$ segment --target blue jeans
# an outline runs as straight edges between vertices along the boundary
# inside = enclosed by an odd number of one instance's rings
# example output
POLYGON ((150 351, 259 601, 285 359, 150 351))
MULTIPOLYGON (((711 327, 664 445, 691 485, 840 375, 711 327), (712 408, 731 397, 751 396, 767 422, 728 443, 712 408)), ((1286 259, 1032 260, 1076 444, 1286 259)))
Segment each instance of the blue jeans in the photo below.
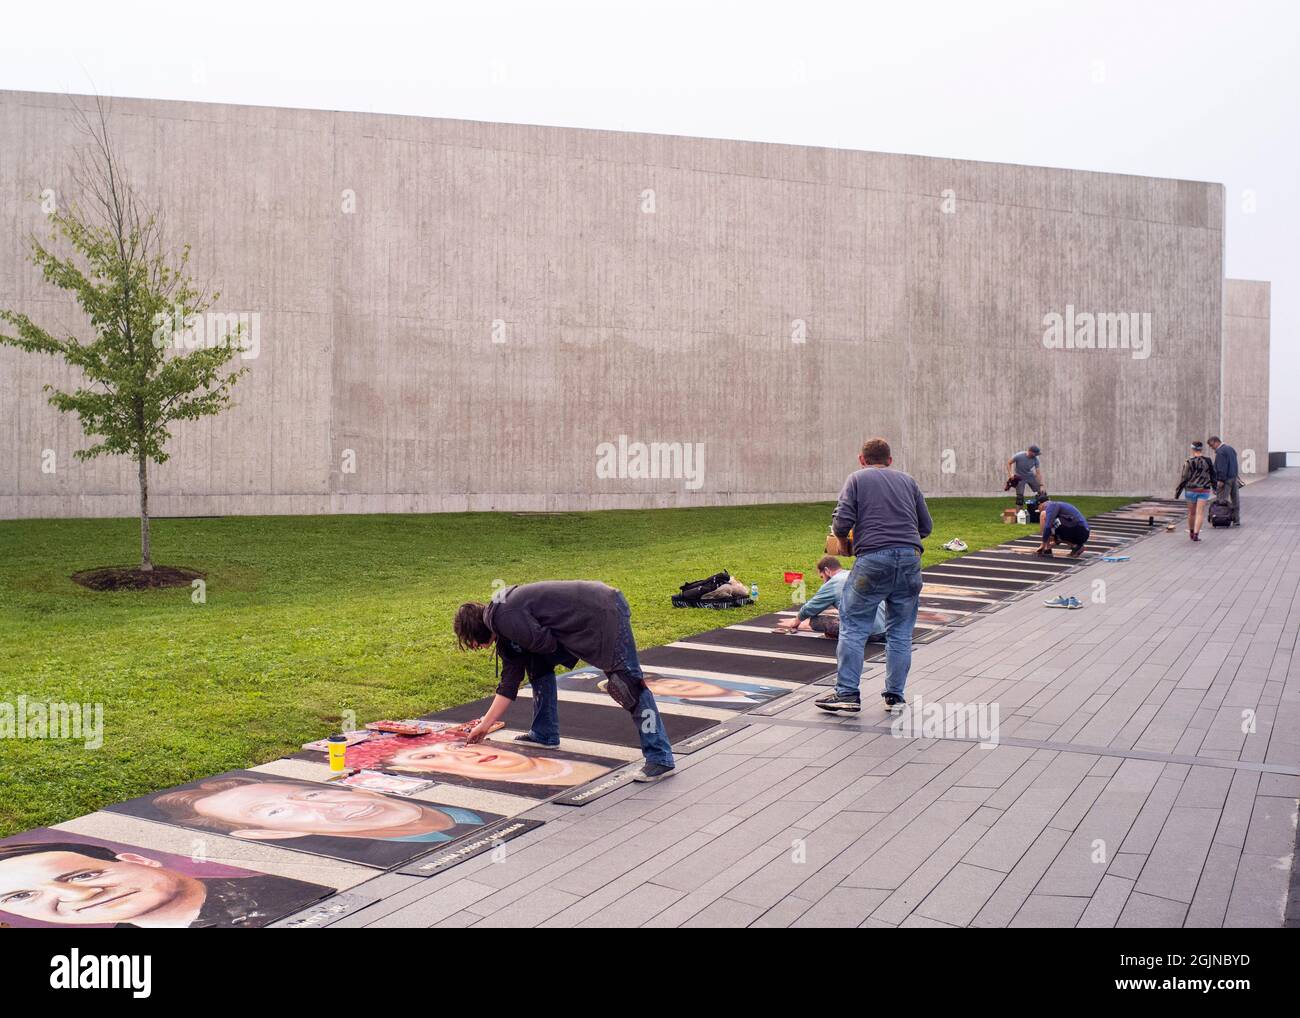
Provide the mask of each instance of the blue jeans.
MULTIPOLYGON (((674 757, 653 694, 644 682, 644 676, 640 666, 630 619, 630 608, 620 593, 620 613, 612 674, 621 674, 632 686, 640 689, 638 703, 630 713, 637 726, 641 750, 647 762, 674 767, 674 757)), ((529 738, 553 746, 560 739, 556 677, 553 673, 530 680, 534 702, 534 716, 529 738)))
POLYGON ((533 721, 528 736, 532 740, 552 746, 558 745, 560 740, 558 710, 557 683, 554 671, 546 675, 530 677, 534 709, 533 721))
POLYGON ((919 550, 910 545, 875 550, 858 556, 841 593, 840 610, 840 633, 837 647, 838 673, 836 692, 841 697, 858 698, 866 641, 873 628, 878 608, 883 604, 886 610, 886 692, 902 697, 910 668, 912 636, 916 621, 922 584, 919 550))

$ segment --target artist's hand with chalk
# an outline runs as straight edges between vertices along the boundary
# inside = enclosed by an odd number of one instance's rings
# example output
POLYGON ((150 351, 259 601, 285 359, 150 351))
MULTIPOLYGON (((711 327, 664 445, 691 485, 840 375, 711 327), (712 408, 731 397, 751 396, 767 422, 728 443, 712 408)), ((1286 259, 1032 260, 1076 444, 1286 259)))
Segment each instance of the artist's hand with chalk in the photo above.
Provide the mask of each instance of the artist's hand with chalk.
POLYGON ((492 703, 484 715, 466 737, 465 744, 470 745, 480 742, 490 733, 501 727, 498 723, 513 701, 499 693, 494 698, 492 703))

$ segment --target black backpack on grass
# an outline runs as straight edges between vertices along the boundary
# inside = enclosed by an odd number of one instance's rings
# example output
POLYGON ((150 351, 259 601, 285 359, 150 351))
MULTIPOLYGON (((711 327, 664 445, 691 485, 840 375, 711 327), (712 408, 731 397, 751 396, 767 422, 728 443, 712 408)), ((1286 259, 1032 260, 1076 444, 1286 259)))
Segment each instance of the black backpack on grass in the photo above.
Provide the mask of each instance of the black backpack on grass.
POLYGON ((678 594, 670 596, 673 607, 684 608, 724 608, 739 607, 749 603, 751 599, 747 597, 720 598, 704 600, 705 595, 709 594, 730 581, 731 577, 727 571, 721 571, 701 580, 689 581, 681 585, 678 594))

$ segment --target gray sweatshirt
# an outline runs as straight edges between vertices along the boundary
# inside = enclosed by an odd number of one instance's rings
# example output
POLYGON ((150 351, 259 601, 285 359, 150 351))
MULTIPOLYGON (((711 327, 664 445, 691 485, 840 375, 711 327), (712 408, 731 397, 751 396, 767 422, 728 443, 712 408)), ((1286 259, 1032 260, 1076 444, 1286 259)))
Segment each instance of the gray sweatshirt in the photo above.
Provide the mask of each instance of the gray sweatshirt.
POLYGON ((854 472, 846 481, 833 516, 833 532, 840 537, 845 537, 851 528, 854 533, 852 552, 855 556, 879 549, 911 545, 922 551, 922 539, 931 533, 933 525, 923 496, 916 482, 904 472, 886 467, 868 467, 854 472))

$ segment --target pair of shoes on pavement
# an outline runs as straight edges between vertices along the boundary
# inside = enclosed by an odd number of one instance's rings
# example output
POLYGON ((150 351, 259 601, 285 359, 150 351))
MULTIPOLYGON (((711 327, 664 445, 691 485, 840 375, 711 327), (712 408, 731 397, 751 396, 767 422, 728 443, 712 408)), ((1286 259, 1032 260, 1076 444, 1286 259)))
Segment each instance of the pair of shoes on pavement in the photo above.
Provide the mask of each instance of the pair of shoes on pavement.
MULTIPOLYGON (((813 701, 814 705, 826 711, 833 713, 858 713, 861 709, 860 697, 842 696, 833 690, 828 694, 813 701)), ((894 713, 902 710, 906 703, 902 696, 890 693, 881 693, 887 711, 894 713)))
POLYGON ((1062 595, 1045 601, 1044 605, 1048 607, 1070 609, 1079 609, 1083 607, 1083 603, 1073 596, 1062 595))
POLYGON ((964 552, 968 550, 968 546, 964 541, 959 538, 954 538, 942 545, 943 549, 955 552, 964 552))

